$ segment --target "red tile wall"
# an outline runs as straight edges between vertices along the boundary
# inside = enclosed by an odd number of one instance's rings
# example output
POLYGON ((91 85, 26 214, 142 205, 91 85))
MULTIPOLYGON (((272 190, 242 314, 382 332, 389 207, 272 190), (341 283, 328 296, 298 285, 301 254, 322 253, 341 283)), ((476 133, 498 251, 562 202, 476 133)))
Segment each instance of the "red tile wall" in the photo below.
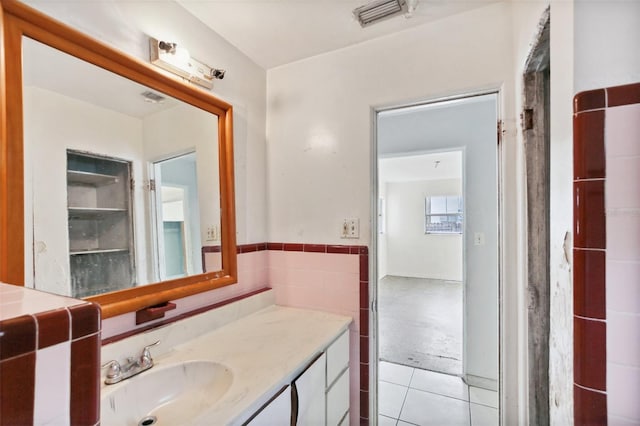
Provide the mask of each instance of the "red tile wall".
POLYGON ((575 95, 573 123, 574 137, 574 257, 574 416, 575 426, 608 424, 607 353, 607 309, 606 296, 607 232, 605 208, 605 185, 607 177, 605 149, 605 126, 608 108, 640 103, 640 83, 583 92, 575 95))
MULTIPOLYGON (((96 304, 79 302, 77 305, 46 312, 24 315, 0 321, 0 426, 34 424, 34 397, 37 384, 36 369, 36 351, 71 340, 70 379, 69 411, 71 425, 98 425, 99 421, 100 308, 96 304)), ((63 368, 63 366, 55 365, 50 368, 63 368)), ((58 391, 53 386, 49 392, 58 391)))

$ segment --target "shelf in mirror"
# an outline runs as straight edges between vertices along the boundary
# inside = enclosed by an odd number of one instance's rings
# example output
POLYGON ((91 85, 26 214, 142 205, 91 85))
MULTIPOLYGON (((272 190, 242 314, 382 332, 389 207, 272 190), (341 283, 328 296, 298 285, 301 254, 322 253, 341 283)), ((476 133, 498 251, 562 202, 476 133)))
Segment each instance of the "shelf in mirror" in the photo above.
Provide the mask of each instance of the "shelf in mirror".
POLYGON ((117 176, 90 172, 71 170, 67 170, 67 180, 69 184, 80 184, 96 186, 102 186, 117 183, 119 178, 117 176))
POLYGON ((130 250, 127 248, 111 248, 109 249, 98 249, 76 250, 72 250, 69 254, 73 256, 80 255, 96 254, 111 253, 123 252, 127 252, 130 250))
POLYGON ((129 210, 121 208, 105 208, 83 207, 68 207, 69 219, 98 219, 103 217, 120 213, 125 213, 129 210))

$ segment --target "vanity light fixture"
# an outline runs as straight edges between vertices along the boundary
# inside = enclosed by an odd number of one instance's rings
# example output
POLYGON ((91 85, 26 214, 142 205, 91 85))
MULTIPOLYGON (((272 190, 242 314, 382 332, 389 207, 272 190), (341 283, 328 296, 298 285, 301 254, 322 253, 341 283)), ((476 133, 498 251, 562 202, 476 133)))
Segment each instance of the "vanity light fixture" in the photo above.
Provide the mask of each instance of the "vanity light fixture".
POLYGON ((408 0, 377 0, 354 9, 353 14, 363 28, 367 26, 394 16, 409 12, 408 0))
POLYGON ((223 79, 225 75, 226 70, 213 68, 191 57, 187 49, 180 46, 176 43, 165 41, 161 41, 151 37, 150 40, 150 61, 155 65, 184 78, 193 83, 209 89, 213 89, 213 79, 223 79))

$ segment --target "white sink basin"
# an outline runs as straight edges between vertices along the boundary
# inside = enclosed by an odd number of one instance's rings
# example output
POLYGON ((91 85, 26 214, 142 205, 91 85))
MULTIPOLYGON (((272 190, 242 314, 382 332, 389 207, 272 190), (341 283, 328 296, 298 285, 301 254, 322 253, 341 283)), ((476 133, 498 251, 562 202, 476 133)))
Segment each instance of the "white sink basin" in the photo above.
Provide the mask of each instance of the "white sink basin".
POLYGON ((157 365, 145 372, 114 385, 103 387, 101 398, 101 425, 135 426, 139 425, 182 425, 189 424, 222 397, 231 386, 233 378, 231 371, 222 364, 208 361, 191 361, 165 366, 157 365), (144 419, 154 417, 145 422, 144 419))

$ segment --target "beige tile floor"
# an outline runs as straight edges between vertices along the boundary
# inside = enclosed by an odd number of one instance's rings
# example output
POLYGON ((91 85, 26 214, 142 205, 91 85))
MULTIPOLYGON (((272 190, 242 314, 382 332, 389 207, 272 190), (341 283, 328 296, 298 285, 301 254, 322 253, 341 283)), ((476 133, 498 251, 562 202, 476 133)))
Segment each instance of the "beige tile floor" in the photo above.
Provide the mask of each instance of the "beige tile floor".
POLYGON ((402 365, 381 361, 379 365, 379 406, 378 425, 383 426, 397 425, 442 426, 498 426, 498 396, 496 392, 466 385, 460 377, 413 368, 402 365))

